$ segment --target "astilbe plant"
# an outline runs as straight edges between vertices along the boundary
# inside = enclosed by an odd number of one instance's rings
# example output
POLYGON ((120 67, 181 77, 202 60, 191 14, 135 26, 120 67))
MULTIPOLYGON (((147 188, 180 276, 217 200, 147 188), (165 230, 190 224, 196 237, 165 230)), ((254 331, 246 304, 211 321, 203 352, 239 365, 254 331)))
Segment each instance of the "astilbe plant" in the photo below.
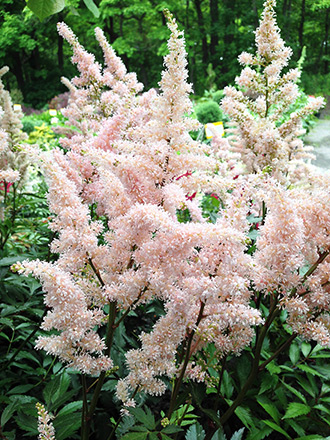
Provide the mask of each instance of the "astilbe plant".
POLYGON ((219 360, 231 353, 239 354, 254 338, 254 326, 261 325, 253 344, 254 361, 246 383, 217 423, 224 424, 241 403, 258 373, 261 350, 268 330, 283 308, 289 312, 288 321, 293 330, 291 341, 299 334, 330 346, 329 320, 328 259, 330 249, 328 223, 330 202, 326 176, 323 180, 313 177, 303 186, 283 185, 294 150, 303 150, 298 136, 301 117, 318 106, 313 104, 291 116, 288 122, 277 128, 275 116, 293 101, 295 71, 279 77, 290 53, 280 38, 273 12, 275 1, 268 0, 257 35, 258 56, 244 55, 239 58, 248 64, 258 64, 266 69, 264 74, 247 68, 240 78, 252 77, 244 83, 260 94, 254 102, 233 89, 228 89, 223 105, 238 127, 236 144, 252 175, 243 175, 234 180, 225 160, 219 161, 211 146, 191 140, 189 133, 196 123, 186 115, 191 111, 183 35, 168 12, 168 26, 171 31, 159 95, 152 91, 139 95, 141 88, 134 75, 129 75, 98 28, 96 34, 104 52, 105 64, 104 70, 80 45, 70 29, 63 24, 59 25, 60 32, 72 45, 80 76, 67 83, 72 93, 66 115, 80 133, 62 141, 67 152, 58 149, 50 153, 38 153, 49 185, 49 207, 56 216, 50 227, 59 235, 52 243, 52 251, 60 254, 57 262, 26 261, 16 265, 16 270, 26 275, 32 274, 40 279, 46 292, 45 304, 50 308, 42 325, 43 330, 56 329, 56 334, 40 337, 36 344, 82 373, 98 376, 91 401, 87 406, 85 385, 82 438, 88 438, 89 425, 106 375, 114 366, 110 356, 114 334, 120 323, 138 306, 159 299, 164 305, 164 315, 158 318, 151 332, 140 334, 141 347, 126 352, 128 375, 117 382, 117 395, 127 407, 135 405, 134 397, 140 390, 157 396, 166 391, 166 378, 174 380, 168 416, 174 411, 182 382, 187 379, 202 381, 208 376, 207 364, 199 354, 212 343, 219 360), (191 195, 212 192, 222 197, 223 206, 214 225, 205 220, 197 197, 191 195), (177 210, 188 210, 192 221, 181 224, 177 218, 177 210), (248 235, 252 227, 257 235, 252 242, 248 235), (267 316, 262 316, 261 303, 268 308, 267 316))
POLYGON ((283 70, 287 65, 292 54, 291 48, 287 47, 280 35, 276 22, 274 8, 276 1, 270 0, 264 3, 263 19, 256 33, 256 42, 257 52, 256 56, 244 51, 239 57, 239 62, 245 66, 240 75, 236 80, 239 90, 231 86, 224 89, 225 97, 222 101, 222 109, 230 118, 232 123, 235 127, 234 131, 235 135, 231 139, 231 149, 240 152, 248 173, 254 173, 265 169, 279 180, 284 180, 288 172, 292 172, 297 168, 302 168, 299 173, 304 173, 305 169, 302 159, 313 158, 300 137, 305 132, 302 128, 302 119, 314 113, 325 103, 322 97, 310 99, 307 104, 291 114, 288 120, 282 121, 282 116, 299 97, 299 90, 296 83, 301 73, 298 68, 289 70, 283 74, 283 70))
POLYGON ((23 187, 26 182, 29 164, 26 154, 23 150, 27 136, 22 130, 23 126, 21 120, 23 116, 22 112, 20 108, 14 108, 9 92, 6 90, 2 81, 2 76, 10 70, 5 66, 0 69, 0 200, 1 204, 0 211, 0 250, 4 250, 15 228, 14 224, 16 217, 17 194, 23 187))

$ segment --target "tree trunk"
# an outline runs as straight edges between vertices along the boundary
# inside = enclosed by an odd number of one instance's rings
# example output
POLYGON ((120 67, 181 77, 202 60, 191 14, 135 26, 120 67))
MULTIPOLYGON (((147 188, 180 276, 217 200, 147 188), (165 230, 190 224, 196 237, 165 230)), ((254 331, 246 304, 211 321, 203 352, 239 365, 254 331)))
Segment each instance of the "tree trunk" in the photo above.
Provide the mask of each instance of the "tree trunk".
POLYGON ((22 91, 24 98, 25 96, 25 82, 23 74, 22 64, 21 57, 19 52, 13 52, 12 55, 13 62, 13 66, 12 71, 16 78, 18 84, 18 88, 22 91))
POLYGON ((299 35, 298 33, 299 39, 299 58, 300 58, 303 48, 303 36, 305 17, 305 0, 302 0, 301 7, 301 17, 299 29, 299 35))
POLYGON ((256 0, 252 0, 252 6, 254 14, 254 24, 255 28, 257 28, 259 24, 259 20, 258 11, 256 0))
POLYGON ((216 51, 218 43, 219 17, 219 15, 218 0, 210 0, 210 14, 211 28, 210 35, 211 33, 210 48, 211 61, 213 65, 214 67, 215 65, 217 60, 216 59, 216 51))
POLYGON ((328 53, 328 49, 329 29, 329 17, 330 7, 328 7, 327 9, 326 7, 325 22, 325 27, 324 46, 325 61, 324 64, 324 74, 328 74, 329 72, 329 66, 328 53))
POLYGON ((208 48, 205 29, 204 23, 204 19, 201 8, 201 0, 194 0, 194 3, 197 14, 197 20, 200 33, 202 42, 202 57, 203 63, 207 64, 208 62, 208 48))
MULTIPOLYGON (((57 54, 58 66, 60 71, 63 71, 64 60, 63 51, 63 37, 61 36, 57 33, 57 54)), ((63 15, 61 14, 59 14, 59 20, 57 21, 62 22, 63 20, 63 15)))

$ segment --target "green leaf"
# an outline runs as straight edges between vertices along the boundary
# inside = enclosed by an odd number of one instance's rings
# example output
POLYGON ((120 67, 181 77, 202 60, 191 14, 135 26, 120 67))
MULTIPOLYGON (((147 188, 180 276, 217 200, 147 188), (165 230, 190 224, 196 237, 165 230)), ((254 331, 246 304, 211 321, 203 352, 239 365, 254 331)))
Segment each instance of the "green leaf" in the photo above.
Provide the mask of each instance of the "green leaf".
POLYGON ((27 392, 35 386, 32 384, 27 384, 25 385, 20 385, 13 388, 7 392, 8 395, 13 394, 23 394, 27 392))
POLYGON ((290 423, 291 428, 293 428, 298 435, 301 436, 305 435, 305 431, 300 424, 292 419, 291 418, 290 423))
POLYGON ((57 417, 69 414, 76 411, 81 409, 83 401, 80 400, 80 401, 71 402, 65 406, 58 412, 57 417))
POLYGON ((148 436, 148 432, 143 432, 145 433, 139 432, 131 432, 126 434, 120 439, 123 440, 146 440, 148 436))
POLYGON ((86 6, 93 15, 97 18, 99 18, 100 14, 100 12, 98 8, 94 2, 93 0, 83 0, 86 6))
POLYGON ((284 435, 287 439, 291 440, 291 438, 282 428, 272 421, 270 420, 262 420, 262 422, 263 422, 274 430, 277 430, 275 431, 279 432, 284 435))
POLYGON ((179 426, 173 425, 169 425, 162 429, 161 433, 170 434, 176 433, 182 431, 182 428, 179 426))
POLYGON ((224 433, 223 434, 223 429, 221 428, 219 428, 214 434, 211 439, 212 440, 227 440, 227 439, 224 433))
POLYGON ((202 426, 198 423, 198 422, 191 426, 190 427, 186 434, 185 439, 186 440, 204 440, 205 436, 205 433, 202 426))
POLYGON ((266 372, 261 382, 260 391, 259 389, 259 394, 261 394, 270 389, 275 388, 278 382, 278 376, 276 375, 271 375, 266 372))
POLYGON ((254 430, 248 435, 247 440, 262 440, 272 432, 274 430, 270 427, 265 425, 260 428, 259 427, 255 430, 254 430))
POLYGON ((314 408, 312 409, 316 409, 326 413, 330 415, 330 409, 325 406, 326 405, 320 404, 318 404, 312 407, 314 408))
POLYGON ((284 386, 299 398, 302 402, 306 404, 307 402, 305 396, 300 392, 296 389, 290 385, 285 383, 284 381, 281 381, 284 386))
POLYGON ((324 379, 324 375, 318 371, 314 369, 307 365, 301 364, 296 367, 303 371, 307 373, 309 373, 313 375, 314 376, 316 376, 320 377, 324 379))
POLYGON ((305 391, 313 397, 317 396, 313 388, 307 379, 303 377, 297 377, 297 379, 299 383, 304 390, 305 391))
POLYGON ((324 440, 324 437, 319 435, 315 435, 315 434, 313 435, 309 435, 300 437, 295 439, 296 440, 324 440))
POLYGON ((301 345, 301 350, 304 356, 306 357, 310 354, 311 350, 311 344, 306 342, 307 341, 303 341, 301 345))
POLYGON ((55 410, 59 407, 75 394, 75 391, 66 392, 70 384, 70 376, 64 371, 62 374, 55 376, 53 380, 47 384, 43 392, 43 394, 48 410, 55 410))
POLYGON ((51 15, 55 14, 61 11, 65 6, 65 0, 28 0, 27 5, 30 10, 42 21, 47 17, 51 15))
POLYGON ((141 408, 129 408, 129 411, 136 419, 138 421, 149 430, 154 430, 156 426, 155 419, 153 415, 148 407, 145 407, 145 411, 141 408))
POLYGON ((294 343, 292 343, 289 350, 289 356, 292 364, 295 365, 298 361, 300 357, 300 350, 298 344, 294 343))
POLYGON ((295 402, 291 402, 288 407, 284 416, 283 415, 283 419, 292 418, 294 418, 299 416, 308 414, 311 410, 311 409, 308 405, 300 403, 295 402))
POLYGON ((3 411, 1 415, 0 425, 1 425, 2 429, 4 426, 14 413, 15 412, 18 405, 18 401, 14 401, 6 407, 3 411))
POLYGON ((271 375, 275 374, 276 375, 281 373, 281 369, 277 364, 276 366, 275 361, 273 361, 266 365, 266 367, 267 369, 271 375))
POLYGON ((250 412, 250 410, 241 406, 240 406, 235 409, 235 414, 248 429, 254 424, 250 412))
POLYGON ((71 437, 81 426, 81 413, 70 413, 62 415, 57 415, 54 420, 54 426, 56 434, 56 440, 64 440, 71 437))
POLYGON ((235 432, 231 438, 231 440, 241 440, 244 432, 245 430, 245 428, 241 428, 241 429, 235 432))
POLYGON ((267 397, 263 396, 259 396, 257 399, 257 401, 262 407, 274 420, 278 425, 280 422, 280 414, 276 407, 274 405, 267 397))
POLYGON ((228 372, 225 370, 224 372, 222 381, 221 386, 221 393, 225 395, 228 399, 230 399, 233 393, 234 389, 232 382, 232 380, 228 372))

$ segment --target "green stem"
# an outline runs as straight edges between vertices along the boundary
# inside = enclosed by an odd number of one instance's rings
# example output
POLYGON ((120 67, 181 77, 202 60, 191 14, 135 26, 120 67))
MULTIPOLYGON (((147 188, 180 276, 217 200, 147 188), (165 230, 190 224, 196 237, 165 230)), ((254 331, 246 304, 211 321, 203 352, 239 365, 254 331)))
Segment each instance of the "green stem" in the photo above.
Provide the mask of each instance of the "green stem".
POLYGON ((275 300, 271 308, 268 316, 265 323, 261 329, 256 342, 255 353, 251 371, 249 376, 246 382, 234 401, 228 410, 224 413, 220 419, 220 422, 222 425, 229 419, 236 409, 242 402, 248 390, 249 390, 258 374, 259 370, 259 364, 261 353, 263 343, 269 328, 274 319, 280 314, 280 310, 277 307, 277 301, 275 300))
MULTIPOLYGON (((169 420, 175 408, 177 398, 180 388, 186 369, 191 356, 190 352, 192 343, 196 330, 192 330, 188 338, 187 348, 186 349, 186 353, 184 361, 180 374, 175 381, 174 387, 172 393, 169 410, 167 416, 169 420)), ((205 308, 205 303, 201 302, 199 314, 196 323, 196 329, 199 324, 203 316, 204 306, 205 308)))
POLYGON ((6 369, 13 361, 19 353, 24 347, 31 339, 39 329, 40 327, 40 325, 47 312, 46 309, 39 321, 36 325, 32 332, 30 333, 28 337, 24 339, 20 345, 15 351, 13 354, 3 366, 2 369, 6 369))
POLYGON ((147 285, 144 289, 142 289, 138 296, 133 302, 127 309, 114 325, 116 326, 114 327, 118 327, 119 325, 126 317, 138 302, 146 291, 147 291, 148 287, 147 285))
POLYGON ((82 381, 83 401, 82 411, 81 418, 81 438, 83 439, 87 437, 85 437, 85 433, 87 430, 87 406, 88 408, 87 399, 87 386, 85 373, 81 375, 82 381))
POLYGON ((214 407, 214 411, 217 411, 219 403, 220 397, 220 393, 221 385, 224 373, 227 357, 225 356, 221 361, 221 370, 217 387, 216 399, 215 400, 214 407))
MULTIPOLYGON (((120 416, 117 421, 110 434, 107 440, 112 440, 113 437, 122 419, 122 416, 120 416)), ((139 387, 140 386, 137 386, 134 391, 131 398, 134 399, 138 391, 139 387)))
MULTIPOLYGON (((96 408, 99 397, 104 381, 106 377, 106 372, 103 371, 100 375, 95 388, 89 407, 86 411, 86 415, 85 417, 86 423, 84 429, 82 433, 82 440, 89 440, 90 423, 96 408)), ((107 348, 105 353, 108 357, 110 354, 114 334, 116 327, 114 324, 116 315, 117 302, 111 302, 108 320, 108 325, 106 337, 106 344, 107 348)))
POLYGON ((292 342, 298 335, 299 334, 293 333, 288 340, 284 343, 275 351, 271 357, 270 357, 259 366, 259 371, 261 371, 274 359, 284 350, 289 346, 290 346, 292 342))
MULTIPOLYGON (((17 215, 16 208, 16 187, 14 183, 13 186, 13 206, 11 218, 11 225, 8 229, 5 236, 1 241, 1 250, 3 250, 6 243, 11 235, 14 228, 14 224, 16 219, 16 213, 17 215)), ((4 203, 6 206, 7 194, 7 185, 9 184, 5 184, 5 194, 4 203)))

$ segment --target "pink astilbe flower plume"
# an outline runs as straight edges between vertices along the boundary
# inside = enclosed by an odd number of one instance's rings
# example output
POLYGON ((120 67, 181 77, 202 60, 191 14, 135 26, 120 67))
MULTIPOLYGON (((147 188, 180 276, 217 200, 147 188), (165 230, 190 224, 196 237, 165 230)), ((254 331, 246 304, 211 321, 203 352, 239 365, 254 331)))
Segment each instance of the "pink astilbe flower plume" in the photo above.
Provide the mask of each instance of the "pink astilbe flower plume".
POLYGON ((309 153, 310 148, 304 147, 303 141, 299 137, 305 132, 302 128, 302 119, 316 111, 325 104, 323 98, 318 98, 311 100, 303 107, 292 113, 286 120, 282 121, 282 114, 298 99, 299 91, 296 82, 300 74, 299 69, 292 69, 283 74, 283 70, 287 65, 292 53, 290 48, 285 46, 276 23, 274 9, 276 5, 276 0, 267 0, 264 4, 264 9, 260 25, 256 32, 256 38, 257 54, 242 53, 239 58, 240 63, 246 66, 236 80, 239 90, 232 87, 225 87, 225 97, 222 102, 222 108, 230 117, 235 127, 234 136, 230 137, 232 150, 240 153, 248 173, 265 170, 279 180, 285 181, 290 178, 286 173, 302 165, 302 159, 314 157, 309 153))
MULTIPOLYGON (((166 387, 159 375, 171 377, 185 373, 177 359, 177 350, 186 339, 190 339, 192 357, 207 344, 214 343, 221 355, 230 352, 239 353, 253 337, 253 327, 262 321, 259 312, 251 308, 248 278, 251 268, 251 257, 246 253, 247 209, 241 194, 219 169, 218 159, 214 156, 212 147, 192 140, 188 133, 198 124, 188 116, 192 109, 183 34, 172 16, 166 12, 171 33, 159 94, 153 91, 138 96, 141 88, 134 75, 129 74, 105 39, 100 29, 95 32, 104 52, 105 68, 95 63, 94 57, 86 52, 66 25, 59 24, 60 32, 72 46, 80 75, 70 83, 71 101, 64 113, 80 133, 61 142, 67 150, 65 154, 58 149, 50 153, 36 153, 32 147, 30 152, 40 162, 49 186, 49 207, 55 215, 50 228, 58 234, 50 247, 60 256, 55 263, 26 261, 16 266, 16 270, 27 275, 32 274, 40 279, 46 292, 45 303, 50 308, 42 325, 44 330, 55 329, 59 334, 39 338, 37 345, 81 372, 97 375, 113 367, 109 352, 110 337, 103 341, 98 332, 107 321, 104 306, 111 306, 109 330, 114 331, 120 318, 139 305, 157 299, 164 304, 165 313, 155 324, 153 330, 140 336, 141 347, 127 352, 128 375, 118 383, 117 394, 128 405, 132 405, 131 392, 137 388, 152 394, 162 394, 166 387), (202 192, 226 195, 223 212, 215 224, 205 221, 199 202, 202 192), (192 222, 184 224, 177 220, 177 210, 188 210, 192 222)), ((188 374, 200 379, 205 375, 191 362, 188 374)))
POLYGON ((41 403, 37 403, 36 406, 38 413, 38 428, 39 434, 38 439, 41 440, 55 440, 55 430, 52 422, 53 416, 49 414, 45 408, 41 403))

